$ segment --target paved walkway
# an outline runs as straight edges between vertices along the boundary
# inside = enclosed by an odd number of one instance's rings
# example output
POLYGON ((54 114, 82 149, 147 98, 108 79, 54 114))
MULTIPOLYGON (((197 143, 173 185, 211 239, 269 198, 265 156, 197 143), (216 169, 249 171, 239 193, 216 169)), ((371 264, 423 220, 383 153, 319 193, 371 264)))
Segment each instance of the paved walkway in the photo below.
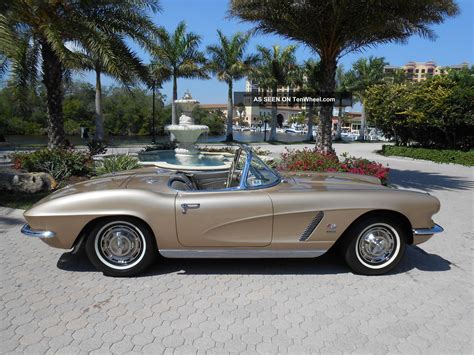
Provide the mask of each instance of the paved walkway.
MULTIPOLYGON (((331 353, 353 352, 362 353, 447 354, 472 353, 473 295, 472 245, 473 241, 473 169, 454 165, 443 165, 406 159, 380 157, 371 152, 379 146, 371 144, 336 144, 338 152, 346 150, 352 154, 373 158, 392 167, 393 183, 403 188, 424 190, 440 198, 443 208, 435 218, 447 231, 418 248, 410 247, 405 258, 393 273, 384 276, 366 277, 352 274, 342 262, 330 255, 313 260, 162 260, 147 274, 139 278, 123 279, 108 278, 93 270, 85 255, 74 255, 50 248, 39 241, 22 237, 18 231, 23 221, 20 210, 0 209, 0 306, 1 314, 0 341, 2 353, 135 353, 221 354, 228 353, 331 353)), ((270 146, 275 153, 284 146, 270 146)))

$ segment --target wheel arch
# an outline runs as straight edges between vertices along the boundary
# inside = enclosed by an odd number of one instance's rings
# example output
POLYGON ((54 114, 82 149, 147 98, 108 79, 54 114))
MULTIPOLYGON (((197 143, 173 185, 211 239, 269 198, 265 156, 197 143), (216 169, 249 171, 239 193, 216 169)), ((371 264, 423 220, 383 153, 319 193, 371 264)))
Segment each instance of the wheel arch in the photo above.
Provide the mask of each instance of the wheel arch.
POLYGON ((73 244, 73 250, 76 251, 83 246, 85 241, 95 225, 101 221, 109 219, 117 219, 124 218, 133 219, 139 221, 144 224, 153 237, 153 239, 155 242, 155 247, 158 251, 158 243, 156 239, 156 236, 151 227, 145 220, 139 217, 132 215, 122 214, 124 215, 109 215, 97 217, 89 221, 81 230, 77 236, 73 244))
POLYGON ((351 223, 347 227, 340 237, 336 242, 333 247, 338 248, 348 237, 347 233, 351 228, 362 220, 372 217, 377 216, 381 216, 390 218, 395 219, 399 222, 401 227, 405 230, 407 238, 407 244, 413 244, 413 240, 412 227, 410 220, 403 214, 399 212, 394 210, 380 209, 376 209, 364 213, 357 218, 351 223))

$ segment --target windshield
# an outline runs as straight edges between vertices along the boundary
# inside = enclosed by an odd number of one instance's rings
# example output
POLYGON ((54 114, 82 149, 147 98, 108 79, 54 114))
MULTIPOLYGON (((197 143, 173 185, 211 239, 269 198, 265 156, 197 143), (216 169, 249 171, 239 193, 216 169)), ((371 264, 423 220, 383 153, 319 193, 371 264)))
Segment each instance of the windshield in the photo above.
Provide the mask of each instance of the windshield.
POLYGON ((250 162, 249 169, 248 173, 246 177, 246 184, 249 188, 253 188, 269 186, 275 185, 277 183, 282 179, 272 170, 256 155, 252 154, 252 158, 250 162))

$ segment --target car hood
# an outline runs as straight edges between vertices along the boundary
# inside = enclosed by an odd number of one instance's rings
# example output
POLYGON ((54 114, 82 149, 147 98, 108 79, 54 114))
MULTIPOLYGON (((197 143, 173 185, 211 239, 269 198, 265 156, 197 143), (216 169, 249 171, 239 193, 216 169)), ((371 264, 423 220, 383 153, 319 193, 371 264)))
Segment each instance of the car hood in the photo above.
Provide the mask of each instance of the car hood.
POLYGON ((289 172, 282 175, 287 183, 288 188, 296 188, 322 190, 376 190, 387 189, 387 187, 381 185, 381 182, 378 178, 371 176, 347 173, 331 172, 289 172))

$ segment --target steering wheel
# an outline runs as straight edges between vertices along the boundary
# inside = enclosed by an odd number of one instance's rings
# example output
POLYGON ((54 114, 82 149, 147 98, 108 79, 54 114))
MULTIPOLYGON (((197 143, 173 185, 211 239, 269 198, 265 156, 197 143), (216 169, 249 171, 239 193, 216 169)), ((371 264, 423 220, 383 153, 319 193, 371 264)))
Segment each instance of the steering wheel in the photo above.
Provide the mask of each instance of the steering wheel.
POLYGON ((231 186, 232 180, 236 169, 237 163, 240 157, 241 152, 241 148, 237 150, 230 168, 228 178, 227 176, 226 188, 230 188, 231 186))

